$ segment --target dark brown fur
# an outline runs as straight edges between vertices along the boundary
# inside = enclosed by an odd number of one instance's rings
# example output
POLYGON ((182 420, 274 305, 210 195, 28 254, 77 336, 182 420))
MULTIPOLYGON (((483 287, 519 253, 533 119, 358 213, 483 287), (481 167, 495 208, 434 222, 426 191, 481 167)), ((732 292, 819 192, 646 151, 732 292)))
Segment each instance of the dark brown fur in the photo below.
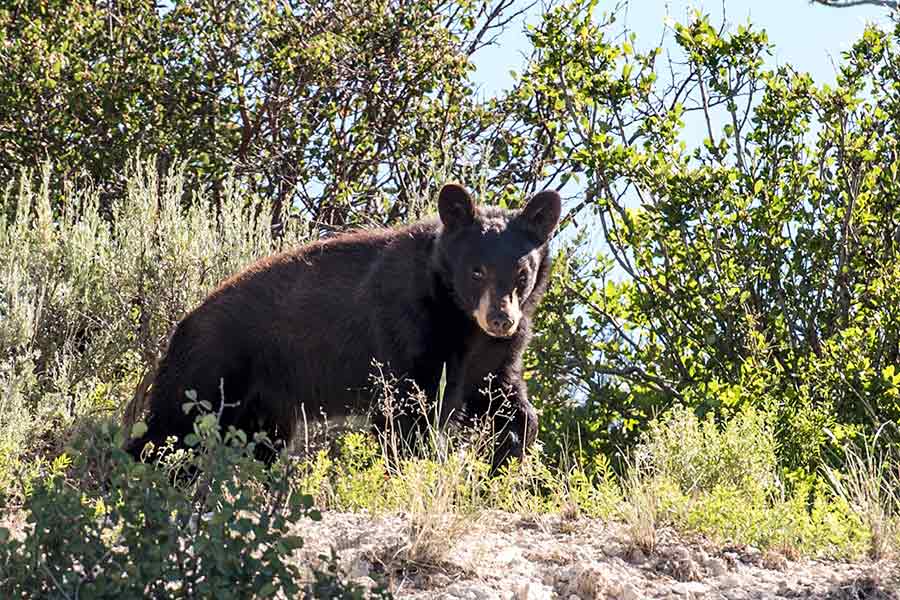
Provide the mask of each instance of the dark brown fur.
MULTIPOLYGON (((324 413, 331 417, 366 411, 374 405, 371 382, 373 359, 407 383, 413 382, 431 399, 435 399, 443 365, 447 365, 448 383, 443 416, 495 414, 482 393, 487 375, 494 375, 494 387, 510 395, 511 409, 507 417, 496 416, 498 436, 495 465, 520 454, 534 439, 537 423, 521 377, 523 351, 530 337, 530 319, 548 283, 550 262, 546 242, 559 217, 559 198, 555 193, 545 194, 534 214, 475 208, 462 188, 447 185, 440 198, 442 221, 425 221, 404 228, 351 233, 313 243, 260 260, 223 283, 177 325, 150 392, 146 434, 127 443, 128 450, 137 458, 148 441, 160 445, 168 435, 182 438, 191 431, 192 419, 182 411, 188 389, 217 406, 224 392, 226 405, 222 422, 249 431, 265 430, 274 441, 290 442, 303 406, 307 419, 324 413), (522 320, 512 337, 490 337, 472 318, 473 284, 496 286, 498 299, 528 269, 532 289, 521 305, 522 320), (468 282, 473 262, 490 266, 490 282, 468 282)), ((376 427, 385 427, 382 416, 375 414, 376 427)))

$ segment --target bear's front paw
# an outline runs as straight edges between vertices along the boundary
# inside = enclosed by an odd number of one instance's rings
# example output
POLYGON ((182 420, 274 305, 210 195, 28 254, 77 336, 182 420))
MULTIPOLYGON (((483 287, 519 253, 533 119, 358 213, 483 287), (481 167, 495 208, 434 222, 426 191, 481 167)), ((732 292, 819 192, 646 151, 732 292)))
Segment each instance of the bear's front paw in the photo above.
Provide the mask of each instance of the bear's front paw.
POLYGON ((521 441, 521 436, 512 431, 506 431, 500 433, 494 450, 490 474, 494 476, 513 458, 521 459, 524 454, 524 447, 521 441))

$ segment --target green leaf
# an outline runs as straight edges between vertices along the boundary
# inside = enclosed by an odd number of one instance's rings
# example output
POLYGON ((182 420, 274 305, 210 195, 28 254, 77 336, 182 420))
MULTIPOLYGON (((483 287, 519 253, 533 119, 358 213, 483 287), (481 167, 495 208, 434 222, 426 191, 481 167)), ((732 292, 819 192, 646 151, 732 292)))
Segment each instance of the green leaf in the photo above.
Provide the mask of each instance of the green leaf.
POLYGON ((294 493, 291 497, 291 505, 294 510, 306 510, 311 508, 314 504, 314 500, 312 496, 307 494, 294 493))
POLYGON ((303 540, 298 536, 282 536, 281 541, 287 549, 291 551, 299 549, 303 547, 303 540))
POLYGON ((142 421, 138 421, 132 426, 131 433, 132 438, 139 438, 143 436, 147 433, 148 429, 147 425, 142 421))
POLYGON ((257 594, 261 597, 271 597, 275 595, 278 591, 275 585, 271 582, 267 582, 258 590, 257 594))
POLYGON ((445 362, 442 367, 438 390, 438 406, 440 406, 443 401, 447 383, 447 366, 445 362))

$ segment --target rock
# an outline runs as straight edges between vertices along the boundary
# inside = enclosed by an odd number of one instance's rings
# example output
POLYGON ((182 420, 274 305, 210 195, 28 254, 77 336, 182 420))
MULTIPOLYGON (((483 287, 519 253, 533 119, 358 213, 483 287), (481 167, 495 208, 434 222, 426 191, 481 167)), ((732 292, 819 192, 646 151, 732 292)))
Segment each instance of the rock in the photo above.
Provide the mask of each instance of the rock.
POLYGON ((608 580, 601 566, 596 563, 589 563, 585 565, 577 565, 568 570, 568 594, 576 596, 581 600, 595 600, 601 598, 608 586, 608 580))
POLYGON ((514 546, 506 548, 497 554, 494 560, 500 565, 504 565, 513 566, 522 563, 523 561, 522 551, 514 546))
POLYGON ((690 582, 680 582, 672 586, 672 591, 680 596, 697 597, 703 596, 709 592, 709 586, 703 583, 696 581, 692 581, 690 582))
POLYGON ((446 587, 450 585, 452 581, 449 576, 443 573, 438 572, 429 576, 427 579, 428 586, 434 588, 438 589, 446 587))
POLYGON ((371 571, 371 563, 363 557, 359 557, 354 561, 347 570, 347 576, 353 579, 368 577, 371 571))
POLYGON ((627 559, 630 563, 637 564, 643 564, 648 559, 641 549, 635 546, 627 553, 627 559))
POLYGON ((668 551, 663 557, 658 566, 662 571, 667 573, 679 581, 691 581, 701 579, 703 574, 701 567, 693 558, 691 553, 687 547, 683 546, 676 546, 668 551))
POLYGON ((728 571, 727 566, 722 559, 715 557, 709 557, 704 565, 713 577, 719 577, 725 575, 728 571))
POLYGON ((671 555, 673 559, 680 561, 688 561, 692 559, 690 552, 685 546, 677 546, 672 550, 671 555))
POLYGON ((533 582, 526 582, 517 588, 516 589, 515 600, 552 600, 554 596, 553 590, 539 583, 533 582))
POLYGON ((471 584, 455 583, 447 588, 439 597, 445 600, 500 600, 500 594, 491 588, 478 584, 471 584))
POLYGON ((617 597, 621 600, 640 600, 643 596, 639 591, 632 583, 626 583, 620 587, 620 595, 617 597))
POLYGON ((474 589, 476 600, 500 600, 500 596, 498 592, 490 588, 478 586, 474 589))
POLYGON ((366 577, 355 578, 354 583, 368 590, 371 590, 377 586, 377 582, 370 577, 366 576, 366 577))
POLYGON ((698 580, 702 578, 702 571, 699 565, 692 560, 688 559, 683 561, 678 561, 672 571, 672 575, 679 581, 685 582, 698 580))
POLYGON ((761 551, 755 547, 748 545, 743 550, 740 554, 743 562, 750 564, 758 564, 763 560, 763 555, 761 551))
POLYGON ((784 555, 776 551, 767 551, 762 557, 762 564, 765 568, 773 570, 785 570, 788 566, 788 562, 784 555))

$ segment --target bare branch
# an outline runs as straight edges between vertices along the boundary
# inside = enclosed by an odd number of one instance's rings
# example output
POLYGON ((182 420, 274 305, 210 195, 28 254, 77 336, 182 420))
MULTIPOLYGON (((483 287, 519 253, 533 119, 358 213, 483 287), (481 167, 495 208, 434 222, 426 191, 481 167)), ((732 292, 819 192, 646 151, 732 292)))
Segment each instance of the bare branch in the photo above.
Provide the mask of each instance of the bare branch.
POLYGON ((894 10, 900 9, 900 0, 809 0, 813 4, 818 4, 830 7, 845 8, 861 6, 873 6, 887 8, 894 10))

